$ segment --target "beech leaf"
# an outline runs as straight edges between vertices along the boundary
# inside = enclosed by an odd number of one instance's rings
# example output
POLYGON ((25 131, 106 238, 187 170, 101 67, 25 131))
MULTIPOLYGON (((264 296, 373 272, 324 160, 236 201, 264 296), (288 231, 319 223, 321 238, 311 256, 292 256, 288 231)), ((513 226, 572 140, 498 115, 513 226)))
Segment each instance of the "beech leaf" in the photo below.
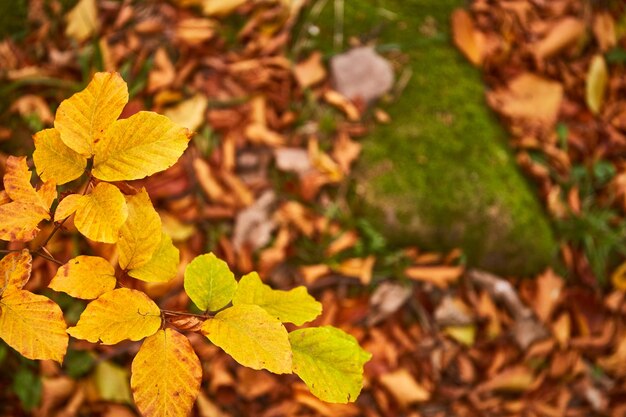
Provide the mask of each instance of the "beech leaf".
POLYGON ((6 170, 3 181, 5 187, 3 200, 10 200, 0 206, 0 239, 10 241, 25 241, 32 240, 39 232, 38 224, 43 220, 50 220, 49 208, 56 197, 56 184, 52 181, 47 181, 37 192, 30 182, 31 174, 28 168, 25 157, 8 156, 6 163, 6 170))
POLYGON ((0 280, 0 297, 5 290, 13 288, 16 289, 22 289, 29 279, 31 275, 32 267, 32 257, 30 253, 26 248, 20 252, 12 252, 3 257, 0 261, 0 274, 2 274, 0 280))
POLYGON ((128 91, 126 83, 118 73, 100 72, 95 74, 92 80, 84 90, 61 102, 56 113, 54 125, 60 135, 60 139, 72 150, 86 157, 94 156, 95 144, 103 140, 108 129, 121 113, 129 98, 128 91))
POLYGON ((292 363, 292 355, 287 332, 282 323, 257 305, 237 305, 221 311, 212 319, 207 320, 202 326, 201 331, 211 342, 220 347, 240 364, 255 369, 265 369, 278 374, 291 373, 292 363))
POLYGON ((35 134, 34 139, 35 149, 33 157, 37 172, 43 181, 53 180, 59 185, 67 183, 81 176, 85 171, 87 164, 87 159, 67 146, 61 139, 58 130, 54 129, 45 129, 35 134))
POLYGON ((92 240, 107 243, 115 243, 118 239, 120 229, 126 220, 128 215, 128 209, 123 195, 116 186, 106 183, 99 183, 90 194, 83 196, 77 206, 74 222, 77 228, 83 235, 92 240))
POLYGON ((69 337, 66 332, 66 326, 61 309, 56 303, 44 296, 35 294, 21 289, 12 289, 5 292, 0 300, 0 338, 26 358, 34 360, 38 359, 42 360, 49 359, 62 363, 67 349, 69 337))
POLYGON ((93 174, 96 178, 106 181, 120 181, 140 179, 171 167, 179 158, 187 147, 191 134, 189 130, 173 123, 167 117, 151 112, 141 111, 127 119, 119 120, 111 125, 104 138, 96 143, 95 152, 93 174))
POLYGON ((49 284, 49 288, 57 291, 64 292, 75 298, 88 299, 95 299, 106 292, 113 290, 116 284, 115 270, 106 259, 95 256, 89 256, 81 255, 71 260, 57 270, 56 274, 49 284))
POLYGON ((198 256, 187 265, 184 275, 184 289, 190 298, 199 309, 204 310, 216 311, 224 307, 231 301, 237 287, 237 283, 226 262, 217 258, 213 253, 209 253, 198 256))
POLYGON ((199 392, 202 375, 202 368, 199 360, 187 338, 174 330, 168 328, 148 337, 143 343, 132 363, 131 387, 137 407, 145 417, 188 417, 199 392))
POLYGON ((282 322, 289 322, 297 325, 301 325, 314 319, 322 313, 322 305, 307 293, 307 289, 303 286, 298 287, 289 291, 275 290, 262 282, 259 276, 255 271, 242 277, 238 284, 236 292, 233 299, 233 305, 251 304, 260 306, 274 317, 278 318, 282 322))
POLYGON ((174 278, 178 272, 178 267, 180 259, 180 254, 178 249, 173 245, 172 240, 168 235, 162 232, 160 242, 149 261, 141 267, 128 271, 128 275, 134 278, 147 282, 167 282, 174 278))
POLYGON ((126 197, 126 202, 128 209, 128 217, 126 221, 120 229, 120 236, 117 242, 117 246, 119 253, 119 263, 121 268, 125 270, 137 268, 144 265, 150 261, 154 252, 159 246, 161 239, 161 221, 159 216, 152 204, 149 196, 146 190, 142 188, 141 192, 133 196, 126 197))
POLYGON ((93 343, 100 341, 104 344, 111 345, 127 339, 134 341, 140 340, 157 332, 161 324, 160 309, 147 295, 140 291, 122 288, 105 293, 95 300, 89 303, 81 315, 77 325, 68 329, 68 333, 76 338, 86 340, 93 343))
POLYGON ((363 365, 371 358, 371 354, 362 349, 354 337, 332 326, 325 326, 295 330, 289 334, 289 339, 293 352, 293 370, 307 385, 313 394, 322 400, 333 403, 346 403, 355 401, 363 386, 363 365))

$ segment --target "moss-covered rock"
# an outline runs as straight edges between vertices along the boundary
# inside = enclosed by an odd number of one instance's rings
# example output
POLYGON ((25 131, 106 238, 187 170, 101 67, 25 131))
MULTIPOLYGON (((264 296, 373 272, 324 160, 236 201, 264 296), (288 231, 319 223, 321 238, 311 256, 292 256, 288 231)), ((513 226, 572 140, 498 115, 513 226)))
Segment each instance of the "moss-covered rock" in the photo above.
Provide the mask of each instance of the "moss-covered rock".
POLYGON ((449 17, 452 10, 464 3, 457 0, 353 0, 345 3, 345 26, 348 36, 358 36, 372 29, 381 35, 379 43, 398 46, 409 57, 412 76, 400 99, 389 108, 393 123, 379 127, 365 140, 363 152, 356 174, 361 203, 356 206, 386 235, 390 242, 398 245, 415 244, 427 249, 444 250, 459 247, 463 249, 470 264, 504 274, 525 275, 537 272, 552 261, 557 248, 549 223, 533 192, 519 171, 506 143, 506 134, 484 102, 484 88, 479 71, 469 65, 451 44, 449 17))

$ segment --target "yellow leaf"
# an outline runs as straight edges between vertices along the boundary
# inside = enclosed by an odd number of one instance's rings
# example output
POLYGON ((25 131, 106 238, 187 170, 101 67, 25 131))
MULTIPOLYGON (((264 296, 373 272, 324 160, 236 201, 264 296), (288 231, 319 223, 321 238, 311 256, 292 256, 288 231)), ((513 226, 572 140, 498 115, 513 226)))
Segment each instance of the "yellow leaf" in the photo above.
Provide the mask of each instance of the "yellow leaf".
POLYGON ((178 266, 180 259, 179 250, 174 246, 170 237, 162 232, 159 245, 148 262, 144 265, 138 268, 128 271, 128 275, 134 278, 147 282, 167 282, 174 278, 178 272, 178 266))
POLYGON ((180 103, 175 106, 164 111, 164 115, 168 117, 172 122, 191 130, 195 130, 202 125, 205 121, 206 110, 208 105, 208 100, 206 96, 199 94, 180 103))
POLYGON ((592 58, 586 79, 586 102, 590 110, 595 114, 599 113, 603 105, 605 93, 608 83, 608 69, 605 61, 603 55, 597 54, 592 58))
POLYGON ((220 347, 240 364, 255 369, 266 369, 277 374, 292 373, 292 355, 287 332, 281 322, 273 317, 259 306, 253 305, 236 305, 220 312, 212 319, 205 321, 201 330, 211 342, 220 347))
POLYGON ((123 195, 118 188, 113 185, 106 183, 99 183, 90 194, 82 197, 82 201, 78 204, 74 221, 77 228, 82 234, 92 240, 107 243, 115 243, 118 239, 120 229, 126 220, 128 215, 128 209, 123 195))
POLYGON ((448 326, 444 328, 444 333, 454 339, 458 342, 469 347, 470 347, 474 344, 476 336, 476 325, 459 325, 457 326, 448 326))
POLYGON ((131 388, 135 402, 142 415, 146 417, 185 417, 189 415, 200 389, 200 385, 202 377, 202 368, 199 360, 187 338, 170 328, 159 331, 145 340, 132 362, 131 388))
POLYGON ((112 124, 119 116, 128 101, 128 92, 126 83, 118 73, 99 72, 95 74, 92 80, 84 90, 63 101, 57 110, 54 125, 59 134, 61 139, 69 148, 86 157, 91 157, 94 153, 95 144, 103 141, 107 131, 112 124))
POLYGON ((307 293, 307 289, 303 286, 298 287, 289 291, 285 291, 275 290, 262 282, 259 276, 255 271, 241 278, 237 287, 237 290, 233 299, 233 305, 251 304, 260 306, 274 317, 278 318, 282 322, 288 322, 293 323, 299 326, 314 319, 322 313, 322 305, 307 293))
POLYGON ((80 177, 85 171, 87 164, 87 159, 65 145, 61 139, 58 130, 54 129, 45 129, 35 134, 34 139, 35 149, 33 157, 37 172, 44 181, 52 180, 61 185, 80 177))
POLYGON ((66 35, 80 42, 89 38, 98 28, 98 22, 96 0, 80 0, 76 5, 66 16, 67 27, 65 31, 66 35))
POLYGON ((49 214, 39 206, 35 206, 29 203, 17 202, 11 202, 11 203, 0 205, 0 239, 8 241, 28 241, 33 239, 39 232, 38 224, 43 220, 49 219, 49 214))
POLYGON ((198 256, 187 265, 184 275, 184 289, 190 298, 199 309, 204 310, 216 311, 224 307, 231 301, 237 287, 237 283, 226 262, 219 259, 212 253, 209 253, 198 256))
POLYGON ((140 179, 171 167, 178 159, 187 147, 192 132, 173 123, 167 117, 151 112, 142 111, 126 119, 113 123, 107 132, 104 139, 96 143, 93 174, 96 178, 106 181, 120 181, 140 179))
POLYGON ((58 222, 68 217, 78 210, 86 201, 82 195, 76 194, 72 194, 67 196, 61 200, 56 209, 54 217, 55 222, 58 222))
POLYGON ((159 216, 152 204, 149 196, 145 189, 142 189, 140 193, 126 198, 128 210, 128 218, 120 230, 120 236, 117 242, 117 246, 119 253, 119 263, 121 268, 125 270, 138 268, 148 263, 161 241, 161 221, 159 216))
POLYGON ((57 197, 57 193, 56 184, 53 180, 49 180, 43 184, 37 191, 37 193, 43 203, 43 205, 46 209, 44 210, 49 213, 49 209, 52 205, 54 201, 57 197))
POLYGON ((136 341, 156 333, 161 325, 160 308, 146 295, 140 291, 122 288, 105 293, 95 300, 89 303, 81 315, 77 325, 68 329, 68 333, 76 338, 86 340, 93 343, 100 341, 104 344, 111 345, 126 339, 136 341))
POLYGON ((7 292, 0 300, 0 336, 6 343, 28 359, 50 359, 62 363, 68 344, 68 337, 62 311, 56 303, 44 296, 18 289, 7 292))
POLYGON ((115 270, 108 261, 100 257, 81 255, 71 260, 57 270, 56 274, 49 284, 49 288, 57 291, 64 292, 76 298, 87 299, 94 299, 105 293, 114 289, 116 284, 115 270))
POLYGON ((6 255, 0 262, 0 274, 2 274, 0 280, 0 295, 9 288, 22 289, 29 279, 32 271, 32 257, 30 253, 26 248, 20 252, 13 252, 6 255))
POLYGON ((31 184, 31 173, 27 167, 26 157, 22 157, 8 156, 6 163, 6 170, 4 178, 4 182, 5 190, 11 200, 23 203, 27 203, 42 209, 47 213, 50 207, 46 198, 42 198, 31 184))

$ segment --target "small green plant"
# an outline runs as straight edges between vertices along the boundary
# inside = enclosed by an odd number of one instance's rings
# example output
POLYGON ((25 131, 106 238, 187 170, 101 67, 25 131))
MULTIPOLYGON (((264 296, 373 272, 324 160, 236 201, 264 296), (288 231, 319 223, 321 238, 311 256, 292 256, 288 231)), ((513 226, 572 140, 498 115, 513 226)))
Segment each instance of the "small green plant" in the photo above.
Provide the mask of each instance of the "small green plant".
POLYGON ((176 276, 180 255, 169 236, 161 232, 161 220, 145 190, 132 191, 131 187, 118 187, 119 183, 144 178, 172 166, 186 149, 192 133, 163 116, 150 112, 140 112, 124 120, 117 120, 129 98, 126 82, 116 73, 97 73, 87 88, 61 103, 56 114, 54 128, 41 131, 35 135, 34 165, 42 184, 36 189, 32 183, 26 157, 8 157, 0 200, 0 239, 13 242, 28 242, 38 236, 41 221, 55 221, 55 227, 36 249, 10 250, 0 262, 4 282, 0 282, 0 338, 28 359, 50 359, 63 363, 70 337, 113 346, 123 340, 144 341, 132 363, 131 387, 136 405, 145 416, 187 416, 200 390, 202 371, 200 362, 184 332, 198 331, 241 364, 254 369, 265 369, 278 374, 296 373, 321 400, 344 403, 356 400, 363 383, 363 365, 372 356, 362 349, 354 337, 332 326, 302 328, 288 333, 283 322, 299 326, 316 318, 323 308, 302 286, 285 292, 272 289, 254 272, 237 280, 226 264, 211 253, 198 256, 187 267, 184 274, 184 290, 202 314, 164 310, 143 291, 121 287, 117 277, 125 275, 144 282, 167 282, 176 276), (39 256, 60 266, 49 285, 51 289, 90 301, 74 327, 67 328, 61 308, 49 298, 23 289, 31 275, 32 256, 39 256), (78 232, 92 241, 115 244, 118 255, 117 267, 102 257, 81 254, 66 262, 55 259, 45 245, 71 215, 78 232), (79 184, 57 203, 57 185, 79 184))

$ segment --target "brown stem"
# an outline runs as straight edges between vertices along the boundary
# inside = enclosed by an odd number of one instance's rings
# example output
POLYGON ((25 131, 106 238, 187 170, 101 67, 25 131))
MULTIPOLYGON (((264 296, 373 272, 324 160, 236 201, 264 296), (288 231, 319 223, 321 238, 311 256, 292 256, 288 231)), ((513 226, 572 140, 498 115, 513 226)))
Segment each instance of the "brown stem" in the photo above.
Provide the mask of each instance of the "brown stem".
POLYGON ((201 318, 205 319, 210 318, 211 318, 211 315, 207 314, 197 314, 181 311, 174 311, 165 309, 161 309, 161 312, 165 314, 172 315, 183 315, 201 318))
POLYGON ((37 250, 39 251, 31 252, 31 253, 35 255, 39 256, 43 258, 60 266, 64 263, 60 261, 53 257, 53 256, 45 254, 46 253, 41 252, 41 250, 37 250))

